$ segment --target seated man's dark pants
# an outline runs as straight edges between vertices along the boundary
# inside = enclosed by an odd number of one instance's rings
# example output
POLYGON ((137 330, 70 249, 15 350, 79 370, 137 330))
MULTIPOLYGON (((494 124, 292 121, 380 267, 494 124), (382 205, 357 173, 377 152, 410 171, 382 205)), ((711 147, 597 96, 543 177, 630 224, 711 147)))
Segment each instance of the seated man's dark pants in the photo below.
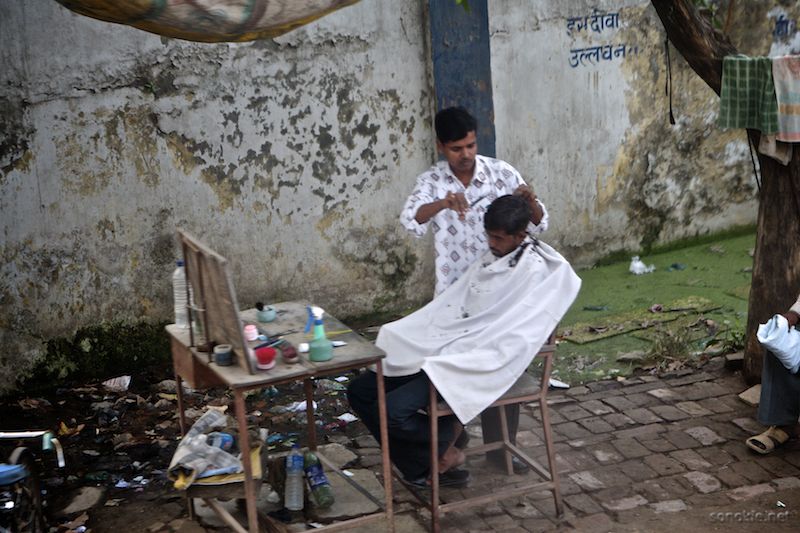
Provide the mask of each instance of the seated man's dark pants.
MULTIPOLYGON (((499 410, 499 406, 485 410, 481 415, 481 421, 483 440, 486 444, 503 440, 503 436, 499 410)), ((516 444, 516 436, 519 423, 520 408, 520 404, 511 404, 505 406, 509 435, 509 439, 512 444, 516 444)), ((504 449, 488 451, 486 455, 487 460, 494 462, 503 462, 505 459, 504 449)))
MULTIPOLYGON (((429 401, 429 379, 423 371, 413 375, 384 378, 386 395, 387 423, 389 438, 389 449, 391 459, 406 479, 413 480, 429 475, 430 465, 430 426, 428 416, 417 411, 427 409, 429 401)), ((363 373, 351 382, 347 391, 348 399, 353 410, 361 419, 375 438, 380 442, 379 410, 378 406, 377 377, 374 372, 368 371, 363 373)), ((438 439, 439 458, 446 451, 455 436, 455 416, 448 416, 439 418, 438 439)))
POLYGON ((758 412, 758 421, 767 426, 796 426, 800 413, 800 376, 790 373, 772 353, 767 351, 763 359, 761 391, 758 412))

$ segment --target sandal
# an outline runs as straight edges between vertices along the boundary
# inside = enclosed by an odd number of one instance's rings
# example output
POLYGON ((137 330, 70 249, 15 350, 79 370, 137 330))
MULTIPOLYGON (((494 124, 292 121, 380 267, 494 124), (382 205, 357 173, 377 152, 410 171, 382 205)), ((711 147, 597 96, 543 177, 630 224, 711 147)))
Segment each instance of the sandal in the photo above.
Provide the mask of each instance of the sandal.
POLYGON ((790 436, 786 431, 776 426, 770 426, 767 430, 760 434, 747 439, 746 444, 750 449, 760 454, 765 455, 773 452, 776 448, 789 440, 790 436))

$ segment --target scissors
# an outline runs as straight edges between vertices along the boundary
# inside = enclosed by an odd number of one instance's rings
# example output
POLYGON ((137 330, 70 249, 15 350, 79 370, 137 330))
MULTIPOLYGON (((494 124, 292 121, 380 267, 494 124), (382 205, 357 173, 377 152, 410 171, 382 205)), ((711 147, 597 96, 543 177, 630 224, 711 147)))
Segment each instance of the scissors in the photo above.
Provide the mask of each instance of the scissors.
POLYGON ((470 203, 469 206, 471 208, 478 204, 480 202, 488 196, 486 195, 482 195, 470 203))

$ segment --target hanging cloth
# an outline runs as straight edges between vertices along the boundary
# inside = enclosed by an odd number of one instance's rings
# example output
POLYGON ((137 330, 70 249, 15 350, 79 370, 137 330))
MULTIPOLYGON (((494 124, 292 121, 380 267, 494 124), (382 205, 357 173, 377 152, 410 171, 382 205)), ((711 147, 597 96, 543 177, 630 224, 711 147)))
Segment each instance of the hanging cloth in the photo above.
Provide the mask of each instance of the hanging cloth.
POLYGON ((800 56, 784 56, 773 58, 772 68, 778 108, 778 124, 779 130, 776 136, 777 140, 787 142, 800 142, 800 56))
POLYGON ((758 130, 765 134, 774 134, 778 132, 778 109, 773 80, 771 59, 766 57, 750 57, 738 55, 724 57, 720 99, 720 110, 718 124, 720 128, 749 128, 758 130))

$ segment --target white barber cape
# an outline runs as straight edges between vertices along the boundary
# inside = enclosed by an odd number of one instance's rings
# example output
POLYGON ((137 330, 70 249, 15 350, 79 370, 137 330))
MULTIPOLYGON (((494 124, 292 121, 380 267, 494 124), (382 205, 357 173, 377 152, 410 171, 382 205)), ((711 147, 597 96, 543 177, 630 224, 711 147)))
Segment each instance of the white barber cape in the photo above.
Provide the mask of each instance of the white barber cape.
POLYGON ((480 258, 452 285, 426 306, 402 319, 385 325, 379 330, 376 345, 388 353, 382 367, 386 376, 410 375, 423 370, 461 422, 466 424, 507 391, 529 366, 532 360, 577 296, 581 282, 567 261, 547 244, 528 237, 519 248, 501 258, 495 258, 489 251, 480 258))

